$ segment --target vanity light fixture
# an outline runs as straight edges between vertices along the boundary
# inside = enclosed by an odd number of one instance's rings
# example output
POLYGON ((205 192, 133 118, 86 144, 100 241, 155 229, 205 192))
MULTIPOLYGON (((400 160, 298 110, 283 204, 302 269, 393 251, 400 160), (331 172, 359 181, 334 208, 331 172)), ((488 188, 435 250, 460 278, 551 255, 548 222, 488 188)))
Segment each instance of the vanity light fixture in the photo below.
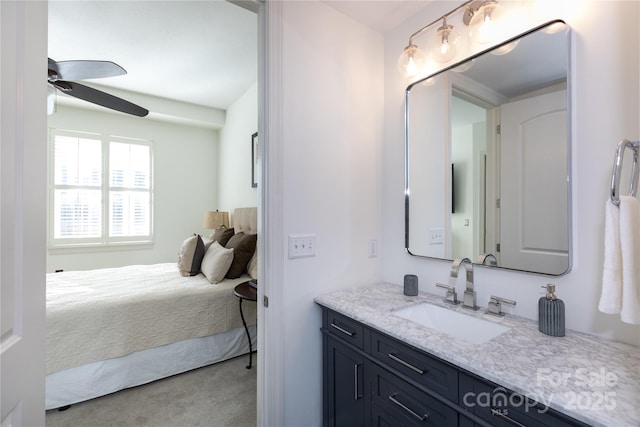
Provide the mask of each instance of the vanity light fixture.
POLYGON ((437 29, 436 36, 433 40, 431 50, 433 58, 437 61, 444 63, 449 61, 455 57, 457 53, 457 46, 460 40, 460 36, 453 26, 447 23, 447 18, 445 15, 442 19, 442 25, 437 29))
MULTIPOLYGON (((450 17, 463 8, 462 23, 468 27, 469 37, 472 42, 480 45, 492 43, 499 41, 503 32, 504 8, 495 0, 469 0, 416 31, 409 38, 409 42, 398 59, 398 69, 403 76, 411 79, 427 75, 425 68, 430 58, 440 63, 448 63, 455 59, 463 42, 463 38, 448 21, 450 17), (435 24, 441 22, 430 43, 428 52, 424 52, 414 42, 414 38, 418 37, 435 24)), ((515 47, 515 42, 512 46, 503 48, 498 54, 505 54, 515 47)))
POLYGON ((398 61, 398 69, 403 76, 407 78, 412 78, 417 76, 423 69, 426 63, 426 54, 410 41, 409 45, 405 47, 398 61))
POLYGON ((472 39, 475 43, 484 44, 494 43, 500 39, 502 27, 501 22, 504 18, 504 8, 495 0, 473 1, 468 9, 471 10, 472 16, 468 23, 464 22, 469 26, 469 32, 472 39), (478 8, 474 10, 475 6, 478 8))

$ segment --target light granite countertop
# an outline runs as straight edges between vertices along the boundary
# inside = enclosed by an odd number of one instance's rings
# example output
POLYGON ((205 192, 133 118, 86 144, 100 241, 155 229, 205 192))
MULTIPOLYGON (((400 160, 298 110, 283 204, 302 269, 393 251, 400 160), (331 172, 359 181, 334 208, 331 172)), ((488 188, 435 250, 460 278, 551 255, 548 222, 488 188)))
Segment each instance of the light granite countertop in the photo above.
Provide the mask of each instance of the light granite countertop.
POLYGON ((551 337, 539 332, 537 321, 507 314, 503 318, 485 314, 483 309, 474 312, 444 303, 441 296, 421 292, 418 296, 404 296, 402 286, 389 283, 382 283, 377 285, 326 294, 315 298, 316 302, 473 373, 549 406, 576 419, 595 426, 640 426, 640 347, 614 341, 610 341, 588 334, 567 330, 565 337, 551 337), (482 344, 472 344, 394 315, 391 311, 426 302, 510 327, 508 331, 482 344))

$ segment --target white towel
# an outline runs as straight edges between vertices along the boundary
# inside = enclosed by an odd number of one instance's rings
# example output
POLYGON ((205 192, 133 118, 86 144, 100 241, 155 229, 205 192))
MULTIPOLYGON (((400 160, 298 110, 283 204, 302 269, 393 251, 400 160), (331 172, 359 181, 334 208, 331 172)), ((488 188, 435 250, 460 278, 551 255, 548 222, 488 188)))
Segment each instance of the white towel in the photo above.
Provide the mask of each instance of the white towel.
POLYGON ((634 197, 628 196, 620 196, 620 203, 618 208, 607 200, 605 211, 605 223, 603 281, 599 308, 602 313, 615 314, 620 313, 622 322, 634 324, 640 324, 640 201, 634 197))
POLYGON ((640 324, 640 200, 634 197, 628 196, 620 196, 620 210, 620 243, 622 258, 622 296, 621 319, 623 322, 633 324, 640 324))
POLYGON ((605 210, 604 256, 603 274, 602 281, 602 289, 599 304, 599 310, 604 313, 611 314, 616 314, 620 313, 622 306, 622 258, 619 234, 619 208, 607 199, 605 210))

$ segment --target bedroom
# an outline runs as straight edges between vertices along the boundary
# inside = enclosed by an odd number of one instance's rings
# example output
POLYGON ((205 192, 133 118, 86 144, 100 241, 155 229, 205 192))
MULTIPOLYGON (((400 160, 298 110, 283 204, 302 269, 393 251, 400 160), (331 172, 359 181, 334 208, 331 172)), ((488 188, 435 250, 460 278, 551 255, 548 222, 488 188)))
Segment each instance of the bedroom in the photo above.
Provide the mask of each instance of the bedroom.
POLYGON ((257 129, 257 23, 256 14, 226 2, 197 2, 179 7, 170 2, 159 8, 148 2, 51 2, 49 16, 49 56, 56 61, 81 59, 110 60, 127 69, 127 75, 90 80, 84 83, 143 106, 151 111, 149 116, 141 118, 112 111, 53 91, 54 112, 47 119, 51 133, 57 129, 152 140, 153 170, 153 243, 108 250, 96 248, 49 248, 47 256, 47 272, 58 270, 82 270, 139 263, 145 264, 175 260, 179 244, 193 232, 209 237, 211 230, 203 229, 203 214, 211 210, 232 211, 237 207, 257 206, 257 189, 251 187, 251 136, 257 129), (221 30, 224 20, 233 24, 226 32, 221 30), (134 49, 124 49, 129 40, 135 40, 134 49), (149 24, 145 27, 138 25, 144 15, 149 24), (206 68, 209 78, 196 70, 206 68), (191 22, 189 32, 185 31, 186 22, 191 22), (160 31, 171 26, 172 31, 160 31))
MULTIPOLYGON (((408 35, 428 19, 440 14, 431 10, 398 27, 375 30, 318 2, 276 2, 268 21, 272 27, 270 71, 282 71, 270 80, 270 106, 281 107, 268 122, 273 142, 266 199, 264 230, 279 237, 268 242, 275 271, 269 272, 272 283, 270 310, 278 330, 271 338, 270 388, 262 414, 268 425, 321 425, 321 344, 318 335, 321 314, 312 299, 320 294, 383 280, 401 284, 403 273, 418 273, 421 287, 447 278, 449 263, 411 258, 403 251, 402 161, 402 83, 395 72, 398 50, 406 45, 408 35), (310 231, 318 235, 318 257, 288 262, 281 236, 310 231), (373 237, 379 238, 379 258, 367 258, 367 240, 373 237), (345 57, 354 60, 345 65, 345 57)), ((571 273, 559 279, 559 289, 571 301, 567 327, 637 344, 637 331, 596 311, 602 250, 603 203, 607 192, 606 178, 611 172, 612 147, 622 134, 638 136, 638 99, 628 93, 638 93, 638 2, 616 1, 604 8, 595 0, 578 9, 557 12, 568 19, 576 34, 574 95, 579 106, 574 125, 578 142, 576 180, 576 262, 571 273), (615 31, 601 31, 603 22, 620 22, 615 31)), ((543 277, 512 272, 495 272, 480 268, 476 277, 486 298, 491 292, 508 297, 517 292, 522 300, 536 301, 543 277)), ((45 265, 38 257, 45 243, 37 224, 44 215, 44 206, 36 200, 23 243, 31 266, 45 265)), ((28 61, 46 54, 45 36, 34 30, 36 41, 15 30, 23 43, 28 43, 28 61)), ((33 28, 41 28, 40 11, 27 9, 24 21, 33 28)), ((44 192, 45 178, 27 164, 27 171, 43 181, 26 188, 44 192)), ((44 163, 37 146, 26 145, 34 154, 36 164, 44 163)), ((37 354, 42 350, 37 341, 21 354, 37 354)), ((3 269, 14 261, 3 251, 3 269)), ((38 93, 26 99, 36 109, 38 93)), ((38 301, 39 293, 30 289, 34 301, 38 301)), ((30 81, 38 81, 38 76, 27 75, 30 81)), ((36 326, 31 335, 41 336, 36 326)), ((34 303, 35 317, 41 307, 34 303)), ((26 278, 37 280, 25 270, 26 278)), ((519 303, 518 310, 525 310, 525 305, 519 303)))
MULTIPOLYGON (((99 79, 72 79, 147 108, 151 113, 145 117, 123 114, 50 89, 49 100, 50 173, 61 177, 78 175, 80 184, 55 181, 48 196, 51 214, 48 224, 47 274, 64 270, 48 279, 48 345, 47 409, 56 408, 150 380, 247 352, 238 346, 247 344, 233 290, 235 284, 249 279, 244 270, 240 279, 205 278, 201 275, 180 281, 177 264, 181 244, 195 232, 206 241, 214 230, 204 228, 204 213, 215 210, 229 212, 236 235, 256 233, 255 217, 243 219, 244 209, 257 206, 257 189, 252 186, 252 136, 257 130, 257 14, 226 2, 157 3, 153 2, 50 2, 49 7, 49 56, 57 61, 74 60, 110 60, 126 68, 128 74, 99 79), (140 375, 140 366, 134 368, 139 378, 133 382, 111 375, 91 386, 66 387, 65 375, 72 378, 91 377, 73 369, 86 369, 103 359, 109 359, 222 332, 229 344, 207 343, 207 357, 188 365, 154 368, 159 374, 140 375), (159 310, 153 329, 144 331, 147 322, 132 315, 137 311, 150 320, 157 295, 134 290, 132 282, 117 292, 133 296, 121 313, 115 305, 94 318, 90 300, 83 300, 81 312, 62 314, 63 308, 78 303, 64 300, 76 282, 80 296, 89 288, 100 300, 120 304, 119 297, 111 295, 121 281, 100 275, 90 279, 72 272, 136 265, 155 266, 140 276, 131 268, 122 277, 137 277, 136 284, 151 283, 169 305, 159 310), (100 212, 103 208, 85 205, 64 222, 65 205, 75 201, 60 201, 64 192, 82 195, 95 172, 103 161, 105 171, 120 169, 126 186, 126 176, 136 176, 137 181, 119 205, 109 208, 109 214, 91 216, 85 212, 100 212), (116 209, 122 209, 127 219, 127 197, 131 197, 143 218, 142 232, 118 236, 114 219, 116 209), (115 340, 95 348, 91 342, 74 346, 88 331, 64 320, 80 316, 106 339, 115 332, 115 340), (170 274, 191 298, 181 316, 169 321, 161 312, 178 313, 183 295, 175 295, 162 283, 170 274), (149 147, 148 167, 127 169, 136 159, 128 154, 138 147, 149 147), (102 230, 115 230, 101 236, 90 227, 102 221, 102 230), (113 147, 126 147, 125 163, 113 147), (103 160, 99 160, 100 147, 92 152, 87 148, 102 145, 103 160), (173 327, 188 320, 189 330, 173 327), (206 279, 217 285, 203 293, 197 287, 211 288, 206 279), (147 186, 137 193, 138 181, 147 186), (113 319, 99 327, 102 318, 113 319)), ((129 219, 122 222, 122 230, 134 229, 138 220, 129 219)), ((248 310, 247 319, 251 329, 255 319, 254 310, 248 310)), ((234 263, 239 259, 236 245, 234 263)), ((167 358, 170 353, 153 357, 167 358)), ((114 269, 110 274, 123 274, 114 269)))

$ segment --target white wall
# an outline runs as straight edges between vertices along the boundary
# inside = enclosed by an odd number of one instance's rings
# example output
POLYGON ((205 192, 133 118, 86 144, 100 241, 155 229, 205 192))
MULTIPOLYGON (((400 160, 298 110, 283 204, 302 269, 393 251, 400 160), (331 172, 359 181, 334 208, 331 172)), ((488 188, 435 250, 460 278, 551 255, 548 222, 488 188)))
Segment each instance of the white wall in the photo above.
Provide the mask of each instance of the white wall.
MULTIPOLYGON (((566 302, 567 328, 592 333, 640 345, 639 327, 621 323, 617 316, 600 314, 597 309, 601 286, 603 241, 604 204, 607 198, 612 164, 616 144, 621 138, 639 139, 639 34, 638 30, 639 2, 619 1, 597 2, 581 2, 580 7, 557 12, 559 18, 565 18, 573 30, 573 43, 571 84, 573 116, 573 174, 574 179, 573 216, 573 269, 568 275, 557 277, 476 268, 475 281, 479 304, 485 306, 491 294, 516 300, 518 305, 510 312, 537 320, 537 300, 544 294, 540 286, 550 283, 557 284, 557 295, 566 302), (609 31, 602 31, 602 22, 616 22, 609 31)), ((382 279, 401 284, 404 273, 418 274, 421 290, 439 294, 434 284, 448 278, 450 264, 444 261, 419 259, 408 256, 403 249, 403 88, 405 84, 396 72, 396 61, 410 34, 451 7, 451 2, 433 2, 429 7, 430 15, 418 14, 385 36, 385 134, 382 149, 382 216, 383 222, 382 279)))
POLYGON ((145 264, 176 261, 178 250, 183 240, 194 232, 208 236, 211 232, 202 228, 204 211, 217 209, 217 177, 218 131, 202 128, 93 110, 58 105, 57 112, 49 117, 49 127, 73 130, 94 132, 152 140, 154 149, 154 244, 150 247, 139 247, 115 250, 63 249, 48 250, 47 263, 47 273, 56 269, 75 270, 109 267, 138 263, 145 264))
POLYGON ((232 213, 234 208, 257 206, 258 188, 251 188, 251 162, 252 158, 251 143, 251 136, 258 130, 258 94, 257 83, 255 83, 236 101, 226 110, 226 119, 224 128, 220 132, 220 137, 218 161, 218 209, 228 211, 232 213))
POLYGON ((383 40, 380 34, 348 18, 321 2, 282 2, 282 79, 281 140, 269 143, 282 145, 283 200, 279 201, 282 205, 284 232, 280 237, 285 243, 289 234, 312 233, 316 235, 316 257, 288 260, 284 254, 282 293, 284 376, 284 414, 286 426, 319 426, 322 422, 322 357, 320 308, 313 302, 315 296, 338 289, 375 284, 380 278, 380 258, 367 258, 367 243, 369 238, 379 239, 380 223, 380 146, 383 128, 383 40))

